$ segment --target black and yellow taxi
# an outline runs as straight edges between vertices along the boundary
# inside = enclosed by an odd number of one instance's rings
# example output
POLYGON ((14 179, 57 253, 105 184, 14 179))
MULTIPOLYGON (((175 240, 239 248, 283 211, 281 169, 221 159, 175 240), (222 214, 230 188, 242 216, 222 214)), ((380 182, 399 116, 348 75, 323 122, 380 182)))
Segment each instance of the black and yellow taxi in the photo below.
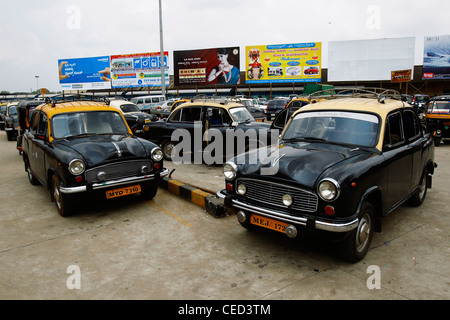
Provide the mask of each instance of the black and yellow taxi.
POLYGON ((427 129, 434 137, 435 145, 439 146, 443 139, 447 139, 450 138, 450 95, 440 95, 432 98, 429 102, 425 110, 425 118, 427 129))
POLYGON ((353 262, 360 261, 369 250, 374 231, 381 231, 381 220, 407 201, 415 206, 422 204, 425 199, 436 165, 434 161, 434 146, 431 134, 425 132, 415 111, 410 105, 402 101, 399 93, 377 89, 369 90, 355 89, 350 92, 329 96, 327 100, 304 106, 295 112, 284 129, 277 144, 236 156, 224 164, 225 188, 216 194, 224 200, 226 209, 235 214, 241 225, 248 229, 262 228, 281 232, 292 238, 302 235, 307 235, 331 238, 339 243, 339 251, 344 259, 353 262))
POLYGON ((48 99, 45 103, 35 108, 30 121, 30 128, 24 133, 22 143, 24 164, 30 183, 34 185, 41 184, 50 190, 51 199, 55 202, 59 215, 64 216, 73 213, 80 197, 91 195, 108 199, 136 194, 140 194, 149 199, 156 196, 159 180, 169 172, 163 165, 163 156, 160 147, 147 140, 134 136, 121 112, 110 106, 108 102, 85 101, 57 102, 48 99))

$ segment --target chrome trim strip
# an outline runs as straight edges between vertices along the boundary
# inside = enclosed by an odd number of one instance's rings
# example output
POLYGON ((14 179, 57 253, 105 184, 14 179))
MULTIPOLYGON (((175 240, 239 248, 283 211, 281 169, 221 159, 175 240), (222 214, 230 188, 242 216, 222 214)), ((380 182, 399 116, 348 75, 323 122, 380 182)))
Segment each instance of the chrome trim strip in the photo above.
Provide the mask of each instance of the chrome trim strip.
MULTIPOLYGON (((105 183, 97 183, 92 185, 93 189, 96 190, 116 186, 129 183, 139 182, 153 180, 156 178, 156 174, 150 174, 152 175, 147 175, 139 177, 130 177, 122 179, 104 182, 105 183)), ((60 191, 65 194, 71 194, 83 192, 87 191, 87 186, 80 186, 78 187, 60 187, 60 191)), ((169 170, 165 167, 159 175, 161 178, 169 174, 169 170)))
MULTIPOLYGON (((298 224, 306 226, 307 218, 295 217, 291 216, 272 210, 265 209, 246 204, 241 202, 237 200, 232 199, 232 203, 234 207, 251 212, 290 223, 298 224)), ((315 221, 315 228, 321 230, 333 232, 347 232, 352 230, 356 228, 359 222, 358 218, 346 223, 333 223, 321 221, 315 221)), ((219 197, 219 192, 217 194, 219 197)), ((220 195, 221 197, 224 195, 220 195)))

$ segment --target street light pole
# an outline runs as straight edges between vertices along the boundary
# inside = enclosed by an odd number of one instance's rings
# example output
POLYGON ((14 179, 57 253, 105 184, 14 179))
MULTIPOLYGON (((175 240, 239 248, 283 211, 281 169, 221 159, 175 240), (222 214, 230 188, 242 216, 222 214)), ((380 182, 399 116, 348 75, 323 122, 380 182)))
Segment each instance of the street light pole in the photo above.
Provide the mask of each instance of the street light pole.
POLYGON ((35 76, 37 83, 37 92, 39 95, 39 82, 38 81, 39 77, 40 76, 36 75, 35 76))
POLYGON ((159 0, 159 15, 160 35, 160 53, 161 73, 161 82, 162 94, 165 98, 166 95, 165 88, 165 75, 164 56, 163 37, 162 15, 162 9, 161 0, 159 0))

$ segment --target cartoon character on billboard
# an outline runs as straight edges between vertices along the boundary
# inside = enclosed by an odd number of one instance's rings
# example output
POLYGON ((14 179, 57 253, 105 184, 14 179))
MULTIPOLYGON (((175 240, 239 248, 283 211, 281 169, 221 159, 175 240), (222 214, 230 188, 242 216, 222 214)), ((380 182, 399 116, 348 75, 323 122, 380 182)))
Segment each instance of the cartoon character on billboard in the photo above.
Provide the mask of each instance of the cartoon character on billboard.
POLYGON ((219 61, 219 65, 214 67, 208 76, 208 82, 212 82, 217 79, 217 84, 238 84, 240 79, 239 78, 240 69, 229 63, 228 58, 228 50, 225 48, 218 48, 217 51, 217 57, 219 61))
POLYGON ((262 64, 260 63, 260 59, 261 53, 259 49, 250 49, 248 53, 249 63, 247 73, 248 78, 251 79, 255 80, 260 79, 263 77, 264 73, 264 69, 262 68, 262 64))

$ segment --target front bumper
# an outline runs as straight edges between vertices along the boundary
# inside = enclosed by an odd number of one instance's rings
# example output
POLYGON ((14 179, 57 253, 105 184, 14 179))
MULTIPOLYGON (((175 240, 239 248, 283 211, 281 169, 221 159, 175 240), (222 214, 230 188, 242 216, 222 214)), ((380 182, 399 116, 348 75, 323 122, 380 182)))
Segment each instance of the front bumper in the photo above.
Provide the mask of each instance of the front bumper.
POLYGON ((358 225, 359 220, 355 218, 345 222, 333 222, 321 220, 315 216, 309 216, 308 218, 292 216, 272 209, 263 208, 258 206, 248 204, 233 198, 227 196, 223 189, 216 194, 219 198, 226 199, 225 204, 234 208, 263 216, 281 221, 292 224, 320 230, 338 233, 342 233, 350 231, 356 228, 358 225))
MULTIPOLYGON (((147 175, 145 176, 131 177, 115 180, 108 181, 103 183, 95 183, 92 185, 92 189, 95 190, 103 189, 118 186, 136 183, 142 182, 146 182, 158 179, 166 176, 169 174, 169 170, 165 167, 160 173, 147 175)), ((60 191, 65 194, 73 194, 77 193, 86 192, 89 188, 85 185, 81 186, 73 187, 65 187, 61 186, 60 191)))

